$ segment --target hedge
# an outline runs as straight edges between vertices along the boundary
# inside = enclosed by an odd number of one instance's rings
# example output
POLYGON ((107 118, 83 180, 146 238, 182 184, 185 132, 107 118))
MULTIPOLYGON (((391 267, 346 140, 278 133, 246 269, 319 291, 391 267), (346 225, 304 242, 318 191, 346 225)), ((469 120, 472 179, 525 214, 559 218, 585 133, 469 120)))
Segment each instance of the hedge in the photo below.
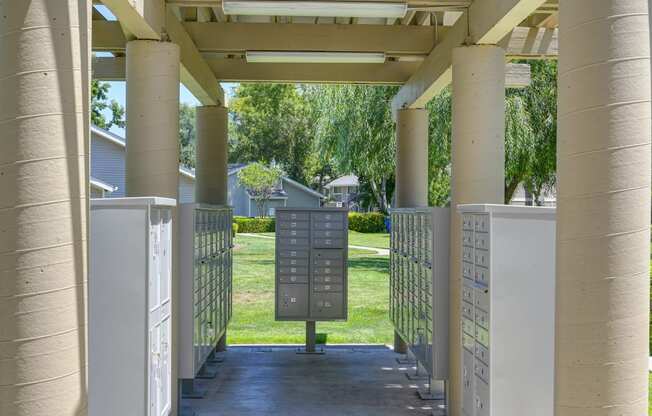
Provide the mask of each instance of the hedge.
POLYGON ((377 233, 386 232, 386 228, 384 220, 385 216, 381 213, 377 212, 365 213, 359 213, 351 212, 348 217, 349 223, 349 230, 365 233, 377 233))
POLYGON ((239 217, 235 216, 234 219, 234 223, 238 228, 234 227, 237 233, 252 233, 275 232, 275 222, 274 218, 259 218, 239 217))

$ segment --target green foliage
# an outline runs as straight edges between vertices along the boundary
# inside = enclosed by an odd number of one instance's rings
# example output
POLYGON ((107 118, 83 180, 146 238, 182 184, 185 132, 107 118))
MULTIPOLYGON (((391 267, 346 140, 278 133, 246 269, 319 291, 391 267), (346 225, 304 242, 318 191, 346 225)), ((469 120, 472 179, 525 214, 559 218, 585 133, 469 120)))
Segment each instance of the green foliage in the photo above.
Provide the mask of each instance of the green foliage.
POLYGON ((260 163, 255 162, 250 164, 238 171, 237 175, 240 183, 245 187, 249 194, 254 200, 257 206, 259 215, 265 217, 265 206, 267 202, 272 196, 274 188, 278 183, 281 177, 281 171, 275 167, 267 167, 260 163))
POLYGON ((234 230, 239 233, 256 233, 275 232, 275 218, 256 218, 240 217, 236 216, 234 219, 234 230))
POLYGON ((110 88, 110 84, 106 82, 102 82, 94 79, 91 84, 91 123, 96 126, 106 130, 110 129, 114 125, 121 128, 125 128, 125 109, 115 100, 108 101, 108 92, 110 88), (109 110, 111 114, 111 120, 107 122, 104 111, 109 110))
POLYGON ((180 103, 179 114, 179 161, 182 165, 195 168, 196 162, 196 134, 195 130, 196 120, 196 112, 194 107, 184 103, 180 103))
POLYGON ((452 100, 451 89, 450 87, 443 90, 440 94, 435 97, 426 105, 429 115, 429 188, 428 197, 429 205, 434 206, 446 206, 450 204, 451 151, 452 121, 451 113, 452 109, 452 100))
POLYGON ((516 94, 508 94, 506 98, 506 106, 505 110, 506 118, 505 147, 505 183, 504 198, 506 205, 510 202, 517 186, 525 180, 529 172, 532 162, 535 158, 533 151, 533 143, 534 141, 532 129, 529 124, 529 115, 522 98, 516 94))
POLYGON ((377 212, 365 213, 359 213, 351 212, 348 216, 348 222, 349 230, 356 231, 362 233, 381 233, 386 231, 385 223, 384 222, 385 216, 381 213, 377 212))
POLYGON ((234 222, 232 225, 232 234, 234 238, 237 233, 238 233, 239 226, 237 222, 234 222))
POLYGON ((391 100, 398 90, 396 87, 383 87, 352 85, 314 87, 308 90, 317 115, 317 148, 319 152, 331 157, 340 172, 354 173, 368 184, 377 205, 381 211, 386 212, 389 204, 390 196, 387 187, 388 181, 394 176, 395 166, 395 136, 390 105, 391 100))
POLYGON ((251 162, 255 161, 267 164, 277 162, 289 176, 302 183, 307 184, 307 164, 312 148, 313 134, 311 116, 311 112, 304 97, 302 87, 288 84, 240 84, 235 90, 235 94, 230 105, 233 117, 230 160, 234 162, 251 162))

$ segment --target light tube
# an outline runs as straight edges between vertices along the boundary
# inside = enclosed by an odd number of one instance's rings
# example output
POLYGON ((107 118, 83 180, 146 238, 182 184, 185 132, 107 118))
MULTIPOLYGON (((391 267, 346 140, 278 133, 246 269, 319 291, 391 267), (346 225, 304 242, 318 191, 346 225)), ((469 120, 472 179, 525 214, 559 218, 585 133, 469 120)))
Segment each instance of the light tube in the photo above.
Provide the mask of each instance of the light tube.
POLYGON ((385 53, 379 53, 340 52, 287 52, 265 51, 246 51, 246 59, 248 63, 385 63, 385 53))
POLYGON ((330 17, 357 17, 380 18, 404 18, 407 12, 407 2, 362 2, 318 1, 289 1, 247 0, 222 0, 223 11, 226 15, 301 16, 330 17))

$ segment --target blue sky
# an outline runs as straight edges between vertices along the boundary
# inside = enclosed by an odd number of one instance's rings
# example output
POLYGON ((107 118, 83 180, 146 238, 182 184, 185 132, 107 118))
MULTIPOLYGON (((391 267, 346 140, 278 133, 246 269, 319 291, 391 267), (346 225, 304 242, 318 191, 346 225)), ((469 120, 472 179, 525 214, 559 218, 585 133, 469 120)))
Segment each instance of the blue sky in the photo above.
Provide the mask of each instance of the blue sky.
MULTIPOLYGON (((126 86, 124 81, 116 81, 114 82, 108 82, 111 86, 108 95, 109 101, 114 100, 121 104, 124 107, 126 107, 126 86)), ((195 106, 200 105, 199 101, 196 99, 190 91, 180 84, 180 102, 195 106)), ((100 5, 93 6, 108 20, 116 20, 114 15, 109 10, 106 6, 100 5)), ((228 98, 232 97, 234 88, 239 84, 236 83, 221 83, 222 86, 228 98)), ((124 137, 124 129, 113 126, 110 130, 115 133, 123 137, 124 137)), ((95 54, 98 56, 113 56, 109 53, 104 53, 100 52, 95 54)), ((110 111, 105 111, 105 116, 109 119, 111 118, 110 111)))

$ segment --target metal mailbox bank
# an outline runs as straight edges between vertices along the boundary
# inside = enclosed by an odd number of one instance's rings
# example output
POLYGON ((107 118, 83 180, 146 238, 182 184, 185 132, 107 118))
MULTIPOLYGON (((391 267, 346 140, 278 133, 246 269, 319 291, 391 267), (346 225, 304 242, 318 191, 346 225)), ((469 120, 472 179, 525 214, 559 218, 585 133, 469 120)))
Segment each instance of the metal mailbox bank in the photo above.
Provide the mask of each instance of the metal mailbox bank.
POLYGON ((298 209, 294 208, 276 208, 276 299, 275 314, 276 320, 318 321, 322 320, 345 320, 347 316, 347 262, 348 240, 348 210, 338 208, 298 209))
POLYGON ((137 198, 91 199, 89 303, 89 414, 96 416, 133 415, 166 416, 171 412, 171 351, 170 347, 171 319, 172 209, 176 204, 175 200, 156 197, 137 198))
POLYGON ((462 234, 461 294, 462 356, 462 409, 465 416, 549 416, 553 414, 555 277, 555 208, 547 208, 498 205, 459 205, 458 210, 462 217, 461 229, 457 231, 462 234))
POLYGON ((434 380, 448 380, 449 263, 450 231, 450 208, 423 207, 423 208, 399 208, 391 211, 390 260, 390 318, 396 330, 407 343, 408 347, 434 380))
POLYGON ((206 204, 191 203, 181 205, 179 214, 180 226, 180 301, 179 374, 183 394, 193 396, 194 392, 192 387, 193 379, 199 374, 210 355, 215 351, 218 342, 225 333, 232 314, 232 250, 233 246, 232 223, 232 208, 228 206, 218 206, 206 204))

